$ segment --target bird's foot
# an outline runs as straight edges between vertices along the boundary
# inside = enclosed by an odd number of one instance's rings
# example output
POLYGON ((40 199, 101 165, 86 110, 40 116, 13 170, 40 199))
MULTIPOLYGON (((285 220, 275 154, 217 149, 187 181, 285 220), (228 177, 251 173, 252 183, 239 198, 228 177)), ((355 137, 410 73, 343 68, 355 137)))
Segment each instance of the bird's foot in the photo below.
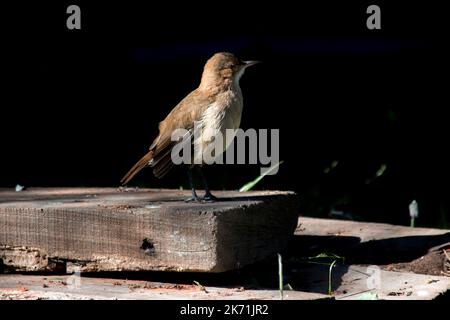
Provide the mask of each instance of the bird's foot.
POLYGON ((213 195, 209 192, 207 192, 203 198, 203 201, 207 202, 211 202, 218 201, 218 198, 213 195))
POLYGON ((186 199, 185 200, 186 203, 195 202, 201 202, 201 200, 196 194, 194 197, 194 195, 186 199))

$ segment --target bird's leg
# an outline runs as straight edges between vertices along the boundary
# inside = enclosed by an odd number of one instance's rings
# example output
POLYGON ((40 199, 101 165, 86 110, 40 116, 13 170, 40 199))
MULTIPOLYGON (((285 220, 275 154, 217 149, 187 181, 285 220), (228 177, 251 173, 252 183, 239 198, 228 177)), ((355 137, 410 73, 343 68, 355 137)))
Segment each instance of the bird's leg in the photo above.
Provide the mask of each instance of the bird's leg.
POLYGON ((215 201, 219 199, 213 195, 212 194, 209 189, 206 179, 201 168, 202 167, 198 167, 198 170, 204 186, 205 191, 205 195, 203 199, 203 200, 208 201, 215 201))
POLYGON ((192 169, 190 168, 189 167, 188 172, 189 184, 192 191, 192 196, 184 201, 188 202, 196 202, 200 200, 196 193, 193 181, 192 169))

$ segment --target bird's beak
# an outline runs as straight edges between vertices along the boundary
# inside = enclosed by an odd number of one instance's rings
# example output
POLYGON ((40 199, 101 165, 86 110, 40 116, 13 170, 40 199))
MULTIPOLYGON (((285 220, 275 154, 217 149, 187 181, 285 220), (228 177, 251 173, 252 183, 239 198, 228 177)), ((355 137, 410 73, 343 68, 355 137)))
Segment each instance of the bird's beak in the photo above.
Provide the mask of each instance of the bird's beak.
POLYGON ((253 65, 261 63, 261 61, 243 61, 244 65, 246 68, 253 65))

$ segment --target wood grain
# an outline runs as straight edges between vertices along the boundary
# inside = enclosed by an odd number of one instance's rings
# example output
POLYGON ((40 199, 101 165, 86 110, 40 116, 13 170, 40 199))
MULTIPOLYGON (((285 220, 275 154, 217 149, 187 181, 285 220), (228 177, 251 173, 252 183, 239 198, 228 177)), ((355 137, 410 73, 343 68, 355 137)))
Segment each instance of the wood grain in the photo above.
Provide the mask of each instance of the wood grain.
POLYGON ((39 188, 18 192, 0 189, 0 256, 4 270, 38 271, 59 270, 67 263, 78 266, 80 271, 133 271, 144 270, 218 272, 239 268, 274 255, 285 246, 297 225, 297 196, 289 192, 252 192, 248 193, 224 192, 216 193, 224 200, 213 203, 184 203, 189 193, 171 190, 135 189, 122 190, 107 188, 61 188, 55 189, 39 188))

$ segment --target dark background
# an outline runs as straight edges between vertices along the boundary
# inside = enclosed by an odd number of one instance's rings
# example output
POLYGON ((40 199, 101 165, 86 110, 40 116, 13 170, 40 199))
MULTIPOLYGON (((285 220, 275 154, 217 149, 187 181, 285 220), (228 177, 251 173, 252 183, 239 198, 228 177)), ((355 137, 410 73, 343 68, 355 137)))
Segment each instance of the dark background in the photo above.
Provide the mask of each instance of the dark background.
MULTIPOLYGON (((28 186, 119 186, 119 179, 145 152, 157 133, 157 125, 180 100, 198 85, 204 63, 214 52, 229 51, 246 60, 262 60, 263 64, 248 69, 241 82, 245 103, 241 128, 280 128, 280 158, 284 161, 277 175, 264 178, 256 189, 295 190, 301 196, 303 214, 327 217, 332 210, 342 211, 357 219, 409 224, 408 205, 414 198, 418 201, 421 214, 416 224, 424 226, 450 227, 448 121, 445 110, 448 106, 448 53, 443 46, 448 40, 445 11, 438 3, 385 2, 273 2, 265 4, 256 2, 197 2, 193 3, 117 2, 54 2, 9 4, 2 7, 2 76, 0 186, 12 188, 17 184, 28 186), (82 30, 66 30, 66 9, 69 4, 78 4, 81 8, 82 30), (382 30, 366 29, 366 7, 371 4, 381 5, 382 30), (375 175, 380 168, 385 168, 381 175, 375 175)), ((259 175, 260 165, 240 166, 213 166, 207 171, 212 189, 237 189, 259 175)), ((130 185, 153 187, 188 187, 185 171, 177 169, 162 180, 155 179, 147 168, 130 185)))

